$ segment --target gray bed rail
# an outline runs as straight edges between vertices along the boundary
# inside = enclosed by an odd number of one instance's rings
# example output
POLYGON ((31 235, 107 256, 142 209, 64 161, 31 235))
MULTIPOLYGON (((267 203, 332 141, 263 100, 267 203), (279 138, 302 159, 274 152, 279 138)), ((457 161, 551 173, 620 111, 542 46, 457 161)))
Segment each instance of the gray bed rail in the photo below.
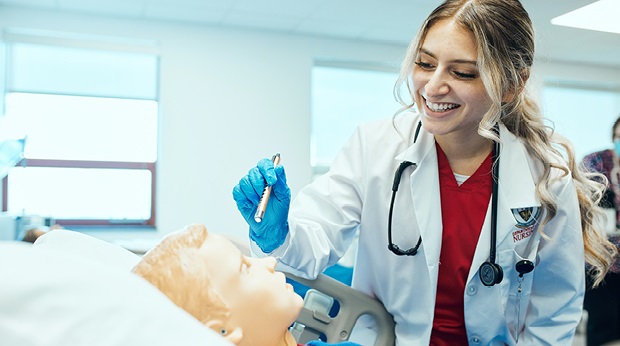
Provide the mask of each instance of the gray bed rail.
MULTIPOLYGON (((394 323, 393 318, 380 302, 324 274, 319 275, 315 280, 307 280, 286 272, 287 277, 333 298, 339 302, 340 308, 336 316, 330 317, 326 312, 314 310, 305 305, 296 321, 303 326, 304 332, 316 335, 324 334, 330 344, 348 340, 352 330, 358 319, 363 315, 369 315, 375 319, 378 330, 374 345, 379 346, 395 345, 394 323)), ((298 338, 297 342, 307 342, 298 338)))

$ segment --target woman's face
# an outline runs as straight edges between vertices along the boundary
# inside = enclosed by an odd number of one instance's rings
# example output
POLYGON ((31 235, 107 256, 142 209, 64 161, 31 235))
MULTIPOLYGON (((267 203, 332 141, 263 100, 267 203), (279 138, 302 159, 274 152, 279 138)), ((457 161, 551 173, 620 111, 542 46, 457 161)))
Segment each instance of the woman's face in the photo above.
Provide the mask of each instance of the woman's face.
POLYGON ((413 73, 414 98, 422 117, 422 121, 425 129, 436 136, 448 136, 458 139, 464 140, 476 134, 480 121, 491 106, 491 102, 481 80, 477 65, 477 59, 478 55, 473 33, 450 20, 442 20, 437 22, 428 30, 417 56, 413 73))
POLYGON ((272 257, 262 258, 252 258, 243 255, 234 244, 227 239, 216 234, 210 234, 201 246, 200 250, 207 263, 212 285, 225 303, 230 309, 231 316, 230 321, 243 329, 244 340, 253 340, 259 345, 258 339, 271 338, 281 338, 291 323, 295 321, 303 305, 303 299, 293 291, 292 286, 285 281, 285 277, 283 273, 275 271, 276 260, 272 257))

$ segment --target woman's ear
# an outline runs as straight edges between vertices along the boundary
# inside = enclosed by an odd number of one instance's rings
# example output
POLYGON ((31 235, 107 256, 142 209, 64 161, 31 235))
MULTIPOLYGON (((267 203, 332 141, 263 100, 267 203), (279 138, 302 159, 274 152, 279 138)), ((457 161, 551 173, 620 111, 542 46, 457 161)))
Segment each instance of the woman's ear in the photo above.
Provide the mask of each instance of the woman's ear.
POLYGON ((206 326, 225 338, 230 342, 236 345, 240 343, 243 338, 243 333, 241 327, 233 327, 227 326, 222 320, 214 319, 216 320, 211 320, 204 323, 206 326))

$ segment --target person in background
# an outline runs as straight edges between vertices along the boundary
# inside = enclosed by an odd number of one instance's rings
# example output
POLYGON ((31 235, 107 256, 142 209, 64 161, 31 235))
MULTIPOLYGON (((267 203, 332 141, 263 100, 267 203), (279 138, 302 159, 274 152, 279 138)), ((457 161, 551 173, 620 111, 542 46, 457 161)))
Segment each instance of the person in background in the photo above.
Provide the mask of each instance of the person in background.
MULTIPOLYGON (((168 235, 154 248, 145 254, 132 271, 156 287, 178 306, 186 311, 206 326, 214 330, 235 345, 268 346, 283 346, 298 345, 288 328, 296 319, 303 306, 303 299, 294 292, 292 286, 286 283, 284 274, 275 271, 276 262, 274 258, 268 257, 260 259, 244 256, 230 240, 218 234, 209 234, 204 225, 195 224, 168 235)), ((308 346, 334 345, 313 340, 308 346)), ((339 346, 357 346, 353 343, 344 342, 339 346)))
POLYGON ((534 60, 534 28, 527 12, 518 0, 446 0, 429 15, 408 48, 395 89, 404 109, 391 118, 361 125, 340 151, 328 172, 300 191, 292 204, 283 164, 275 166, 269 159, 263 159, 244 176, 231 192, 240 212, 249 225, 252 252, 257 256, 276 256, 280 269, 312 279, 343 256, 357 232, 359 242, 352 287, 381 301, 395 319, 397 345, 570 345, 581 316, 585 288, 584 259, 592 266, 592 282, 597 285, 605 275, 617 249, 595 230, 596 218, 603 214, 598 205, 604 186, 576 166, 571 143, 546 126, 539 107, 528 92, 528 82, 534 60), (258 223, 254 217, 265 184, 273 187, 264 217, 258 223))
MULTIPOLYGON (((587 290, 585 294, 584 307, 588 312, 586 340, 588 346, 602 345, 608 342, 620 339, 620 259, 616 259, 610 271, 605 277, 604 282, 596 288, 592 287, 592 283, 588 282, 587 290)), ((620 117, 613 123, 611 137, 615 148, 595 152, 585 156, 582 161, 585 168, 590 171, 603 174, 607 179, 609 184, 601 204, 603 208, 613 210, 608 221, 611 225, 607 232, 610 241, 620 247, 620 235, 617 231, 617 227, 620 223, 620 181, 620 117)))

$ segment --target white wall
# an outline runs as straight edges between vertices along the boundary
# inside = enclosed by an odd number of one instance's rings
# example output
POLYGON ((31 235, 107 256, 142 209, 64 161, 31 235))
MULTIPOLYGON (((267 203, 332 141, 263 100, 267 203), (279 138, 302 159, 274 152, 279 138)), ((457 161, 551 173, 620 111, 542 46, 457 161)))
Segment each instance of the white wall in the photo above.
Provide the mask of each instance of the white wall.
POLYGON ((160 141, 158 161, 156 219, 159 233, 167 233, 190 223, 204 223, 211 231, 246 237, 247 226, 238 213, 231 192, 234 185, 260 159, 280 151, 293 195, 311 180, 310 151, 310 74, 314 59, 330 59, 360 62, 384 62, 398 64, 404 54, 405 47, 303 37, 252 30, 233 30, 159 22, 120 20, 4 8, 0 7, 0 28, 12 27, 42 29, 157 40, 161 46, 160 123, 160 141))
MULTIPOLYGON (((167 23, 108 19, 97 17, 61 14, 0 7, 0 28, 12 27, 41 29, 156 40, 161 46, 161 74, 160 97, 161 112, 159 156, 158 161, 156 222, 160 236, 193 222, 203 223, 212 231, 242 237, 246 236, 247 226, 236 210, 231 191, 240 177, 261 158, 280 152, 293 195, 311 180, 310 150, 310 74, 313 63, 316 59, 397 65, 404 55, 406 47, 288 35, 252 30, 237 30, 167 23)), ((600 67, 578 65, 545 61, 544 56, 537 72, 558 79, 571 79, 576 76, 589 82, 619 83, 620 70, 600 67)), ((121 237, 136 236, 132 233, 121 235, 111 233, 121 237)))

